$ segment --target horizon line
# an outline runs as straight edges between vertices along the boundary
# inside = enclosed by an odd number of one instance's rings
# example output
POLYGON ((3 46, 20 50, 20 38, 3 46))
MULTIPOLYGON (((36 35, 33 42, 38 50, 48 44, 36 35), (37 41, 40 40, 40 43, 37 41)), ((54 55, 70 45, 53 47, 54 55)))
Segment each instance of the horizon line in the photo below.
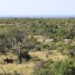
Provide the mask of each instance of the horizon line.
POLYGON ((10 15, 12 16, 0 16, 0 18, 75 18, 75 15, 33 15, 35 16, 31 15, 22 16, 12 15, 14 16, 10 15))

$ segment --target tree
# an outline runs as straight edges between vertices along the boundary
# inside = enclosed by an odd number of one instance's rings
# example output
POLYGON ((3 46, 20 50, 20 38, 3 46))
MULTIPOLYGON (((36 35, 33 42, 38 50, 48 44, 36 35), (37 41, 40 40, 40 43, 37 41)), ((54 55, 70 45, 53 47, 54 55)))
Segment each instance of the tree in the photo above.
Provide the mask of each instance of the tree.
POLYGON ((25 46, 27 37, 27 33, 23 30, 19 29, 15 29, 11 30, 9 35, 12 37, 12 42, 13 44, 12 49, 17 49, 19 59, 19 63, 22 63, 22 50, 21 49, 25 46))
POLYGON ((1 51, 5 52, 5 51, 9 52, 9 50, 12 51, 16 51, 17 55, 18 53, 19 63, 22 63, 22 48, 24 48, 26 44, 28 35, 27 34, 25 30, 20 29, 16 27, 13 27, 13 28, 9 30, 6 32, 4 32, 0 33, 0 45, 1 51))

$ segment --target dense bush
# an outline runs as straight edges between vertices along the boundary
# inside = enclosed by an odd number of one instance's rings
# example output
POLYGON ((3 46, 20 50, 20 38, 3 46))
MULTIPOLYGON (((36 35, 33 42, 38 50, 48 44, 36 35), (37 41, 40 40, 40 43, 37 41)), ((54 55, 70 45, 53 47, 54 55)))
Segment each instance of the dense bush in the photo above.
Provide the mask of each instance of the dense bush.
POLYGON ((50 60, 48 61, 44 64, 45 65, 40 68, 35 68, 33 74, 34 75, 74 75, 75 73, 74 69, 75 71, 75 67, 73 65, 73 61, 71 60, 67 60, 54 62, 50 60))
MULTIPOLYGON (((75 45, 73 44, 75 40, 75 19, 72 18, 68 19, 59 19, 39 18, 38 19, 34 18, 30 19, 32 18, 10 18, 6 19, 0 19, 0 24, 3 24, 1 25, 0 26, 0 53, 4 54, 5 53, 10 51, 14 51, 14 53, 18 53, 17 51, 21 50, 22 52, 22 57, 28 60, 31 58, 31 57, 28 52, 31 50, 36 50, 34 51, 40 50, 38 51, 45 50, 59 50, 61 53, 64 52, 65 49, 68 54, 68 55, 75 56, 75 45), (45 40, 42 42, 38 42, 36 38, 33 38, 36 36, 42 36, 41 40, 49 38, 47 39, 53 39, 53 41, 48 43, 45 42, 45 40), (73 42, 68 41, 64 41, 65 39, 70 40, 73 42), (24 51, 25 50, 27 51, 24 51)), ((50 60, 46 62, 41 66, 39 67, 41 68, 37 67, 34 70, 34 71, 33 75, 75 75, 75 66, 73 64, 74 61, 73 61, 69 59, 70 60, 59 61, 53 62, 55 61, 50 60)), ((34 57, 30 60, 36 62, 42 60, 36 57, 34 57)), ((16 72, 14 72, 14 75, 20 75, 16 72)), ((11 73, 7 73, 9 74, 5 74, 8 75, 12 75, 11 73)), ((39 63, 38 65, 40 65, 39 63)))
POLYGON ((39 19, 34 18, 30 19, 32 18, 10 18, 8 19, 0 19, 0 24, 3 24, 1 25, 0 26, 0 52, 3 53, 6 51, 12 50, 15 51, 13 50, 17 51, 17 47, 20 47, 21 45, 21 51, 22 49, 25 50, 23 49, 30 50, 45 50, 43 49, 48 50, 60 50, 62 52, 64 50, 70 50, 75 49, 75 46, 68 42, 68 44, 65 44, 65 42, 63 43, 59 43, 65 40, 63 39, 72 39, 70 40, 75 41, 75 19, 72 18, 68 19, 53 19, 45 18, 47 19, 43 18, 37 18, 39 19), (36 38, 33 38, 36 36, 40 36, 44 37, 40 39, 44 40, 42 39, 46 38, 45 39, 49 38, 47 39, 53 39, 53 42, 48 43, 44 44, 46 42, 38 42, 36 38), (31 36, 33 37, 30 37, 31 36))
POLYGON ((65 38, 70 39, 74 39, 75 37, 75 19, 52 19, 46 18, 48 19, 38 18, 40 19, 32 18, 34 19, 25 18, 19 19, 21 18, 12 18, 14 19, 10 18, 8 19, 0 19, 0 23, 5 25, 2 26, 1 24, 0 28, 1 30, 0 31, 3 30, 5 31, 8 30, 14 29, 15 27, 20 29, 24 29, 23 30, 28 32, 26 33, 37 35, 43 35, 48 37, 53 38, 57 41, 61 41, 60 40, 65 38))

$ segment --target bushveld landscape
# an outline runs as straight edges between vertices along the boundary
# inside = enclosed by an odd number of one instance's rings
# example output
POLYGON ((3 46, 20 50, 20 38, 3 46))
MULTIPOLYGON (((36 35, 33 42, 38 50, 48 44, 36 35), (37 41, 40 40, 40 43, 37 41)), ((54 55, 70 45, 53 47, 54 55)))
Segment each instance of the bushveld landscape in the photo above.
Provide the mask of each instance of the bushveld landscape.
POLYGON ((73 18, 54 18, 1 18, 0 21, 0 75, 75 75, 75 19, 73 18))

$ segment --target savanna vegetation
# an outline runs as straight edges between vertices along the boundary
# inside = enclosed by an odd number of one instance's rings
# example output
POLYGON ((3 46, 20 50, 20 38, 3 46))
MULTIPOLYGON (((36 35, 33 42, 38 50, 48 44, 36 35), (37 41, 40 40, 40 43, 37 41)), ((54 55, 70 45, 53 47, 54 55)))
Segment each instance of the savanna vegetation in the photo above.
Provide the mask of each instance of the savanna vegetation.
POLYGON ((0 19, 0 75, 74 75, 75 73, 75 19, 73 18, 69 18, 64 19, 62 18, 58 19, 52 18, 53 19, 47 18, 10 18, 4 19, 0 19))

